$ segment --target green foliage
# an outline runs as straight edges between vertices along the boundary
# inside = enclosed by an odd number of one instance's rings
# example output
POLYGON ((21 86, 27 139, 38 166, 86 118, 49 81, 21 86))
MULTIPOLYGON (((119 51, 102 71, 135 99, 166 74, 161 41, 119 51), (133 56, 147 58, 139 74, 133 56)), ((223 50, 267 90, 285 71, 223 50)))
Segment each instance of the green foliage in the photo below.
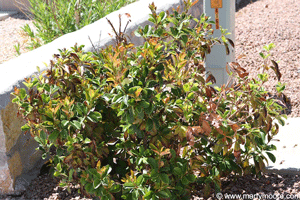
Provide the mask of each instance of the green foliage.
POLYGON ((61 36, 68 33, 73 32, 83 27, 96 21, 110 13, 114 11, 119 9, 124 6, 137 0, 133 0, 73 0, 29 0, 30 6, 28 9, 32 14, 29 16, 34 20, 34 24, 36 31, 36 33, 33 32, 28 25, 24 26, 23 30, 30 38, 30 42, 28 48, 32 50, 38 47, 44 43, 48 43, 61 36))
POLYGON ((16 56, 20 56, 21 55, 20 48, 20 43, 17 43, 17 45, 14 45, 15 50, 17 54, 16 56))
POLYGON ((279 114, 282 108, 269 96, 262 85, 267 81, 267 74, 260 75, 264 80, 249 79, 247 72, 237 63, 231 63, 228 67, 231 80, 220 88, 210 86, 215 80, 212 74, 205 79, 204 61, 212 46, 217 43, 225 43, 228 49, 227 40, 212 37, 212 25, 204 14, 199 21, 186 13, 193 4, 187 0, 183 13, 175 9, 173 15, 166 12, 157 13, 153 3, 149 7, 152 13, 149 19, 153 23, 137 30, 135 34, 145 39, 144 45, 137 47, 127 41, 123 33, 116 33, 117 44, 95 53, 82 53, 82 46, 76 46, 70 50, 60 50, 60 55, 55 55, 48 70, 37 77, 24 80, 28 90, 15 88, 15 102, 19 107, 19 113, 28 121, 22 130, 31 132, 40 145, 39 149, 47 155, 51 147, 55 146, 55 153, 50 157, 55 170, 54 175, 62 178, 63 182, 79 183, 84 194, 103 199, 189 199, 196 191, 196 184, 205 184, 205 193, 209 196, 211 186, 221 190, 220 178, 233 172, 238 174, 249 173, 258 173, 265 167, 266 155, 274 162, 276 157, 270 152, 277 147, 268 144, 272 137, 277 134, 279 127, 275 119, 284 122, 279 114), (189 26, 193 19, 197 23, 193 29, 189 26), (252 158, 254 165, 248 164, 252 158))

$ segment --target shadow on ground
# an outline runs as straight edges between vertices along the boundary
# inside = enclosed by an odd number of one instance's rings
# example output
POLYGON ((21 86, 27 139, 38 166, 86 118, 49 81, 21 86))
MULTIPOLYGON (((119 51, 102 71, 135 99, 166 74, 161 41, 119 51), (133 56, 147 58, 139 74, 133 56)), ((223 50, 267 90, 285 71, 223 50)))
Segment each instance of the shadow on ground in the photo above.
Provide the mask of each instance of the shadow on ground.
POLYGON ((241 0, 241 2, 237 5, 236 6, 236 13, 238 11, 249 4, 253 3, 257 1, 260 1, 258 0, 241 0))

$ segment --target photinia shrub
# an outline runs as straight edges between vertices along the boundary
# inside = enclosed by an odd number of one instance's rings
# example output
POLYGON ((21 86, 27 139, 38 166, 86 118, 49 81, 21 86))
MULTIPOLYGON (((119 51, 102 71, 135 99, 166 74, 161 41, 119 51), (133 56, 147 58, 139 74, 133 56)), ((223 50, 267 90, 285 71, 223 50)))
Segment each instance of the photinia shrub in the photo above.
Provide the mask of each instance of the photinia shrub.
MULTIPOLYGON (((212 46, 217 43, 223 43, 228 52, 229 44, 233 45, 232 41, 226 38, 226 31, 222 30, 221 38, 212 38, 212 24, 206 16, 196 19, 186 13, 193 3, 186 0, 183 12, 176 10, 171 14, 167 12, 156 13, 156 8, 153 3, 149 7, 152 13, 149 19, 153 24, 138 28, 135 34, 145 39, 143 46, 135 46, 127 40, 123 33, 116 33, 117 44, 93 53, 82 51, 82 46, 76 46, 69 50, 60 50, 60 55, 55 55, 48 70, 36 77, 25 79, 26 90, 22 88, 15 88, 13 102, 19 105, 19 112, 28 122, 21 129, 30 133, 40 145, 39 149, 44 152, 44 157, 49 156, 54 169, 54 175, 61 178, 63 185, 69 182, 80 184, 80 191, 89 196, 105 199, 190 199, 197 191, 197 185, 203 184, 206 196, 210 195, 212 186, 218 191, 221 189, 220 178, 233 172, 237 174, 252 173, 260 173, 263 169, 268 156, 274 162, 276 157, 270 152, 277 147, 268 144, 279 128, 278 123, 284 123, 280 114, 282 108, 268 93, 263 86, 269 77, 266 73, 260 74, 258 79, 249 79, 247 71, 237 63, 230 63, 227 67, 230 78, 228 84, 214 88, 215 78, 205 72, 204 61, 212 46), (195 28, 190 26, 191 20, 196 22, 195 28)), ((274 70, 279 73, 277 62, 272 61, 274 70)))

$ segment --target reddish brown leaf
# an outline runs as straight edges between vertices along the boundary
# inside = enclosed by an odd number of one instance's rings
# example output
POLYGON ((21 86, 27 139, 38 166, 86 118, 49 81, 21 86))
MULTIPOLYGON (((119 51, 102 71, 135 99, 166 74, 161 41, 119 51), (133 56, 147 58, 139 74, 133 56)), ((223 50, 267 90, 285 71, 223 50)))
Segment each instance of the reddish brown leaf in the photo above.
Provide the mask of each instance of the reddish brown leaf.
POLYGON ((131 18, 131 15, 129 13, 125 13, 125 15, 129 18, 131 18))
POLYGON ((212 93, 210 89, 211 88, 205 88, 206 92, 206 96, 210 98, 212 97, 212 93))
POLYGON ((25 78, 25 82, 30 83, 31 79, 32 78, 25 78))
POLYGON ((191 6, 193 6, 200 0, 195 0, 197 1, 193 2, 191 6))
POLYGON ((217 132, 220 134, 225 136, 225 135, 222 129, 218 128, 216 128, 217 132))
POLYGON ((14 87, 14 91, 16 95, 18 95, 20 91, 20 89, 16 87, 14 87))
POLYGON ((186 133, 186 137, 188 142, 189 142, 194 139, 193 133, 192 132, 192 128, 190 127, 188 127, 188 129, 186 133))
POLYGON ((211 123, 215 128, 219 128, 220 126, 220 122, 221 124, 222 117, 215 113, 211 113, 207 119, 210 121, 211 121, 211 123))
POLYGON ((239 158, 241 154, 241 150, 237 150, 239 151, 234 150, 234 157, 238 159, 239 158))
POLYGON ((204 131, 205 135, 209 136, 212 130, 208 122, 204 120, 203 122, 202 120, 202 127, 204 131))
POLYGON ((188 135, 190 134, 191 135, 200 136, 198 135, 204 132, 204 130, 199 126, 194 126, 192 127, 188 127, 187 134, 187 138, 188 137, 191 137, 189 136, 188 135))
POLYGON ((78 56, 76 56, 78 55, 74 53, 70 53, 70 56, 74 58, 77 62, 80 62, 80 60, 78 56))
POLYGON ((211 82, 214 84, 216 83, 216 81, 215 77, 211 74, 207 77, 206 82, 206 83, 211 82))
POLYGON ((274 66, 275 67, 271 67, 275 72, 275 73, 277 77, 277 78, 279 82, 282 76, 281 72, 280 74, 278 63, 273 60, 271 60, 271 61, 274 66))
POLYGON ((231 73, 228 67, 228 65, 226 65, 226 71, 229 75, 231 73))
POLYGON ((262 101, 266 101, 267 100, 263 97, 258 98, 262 101))
POLYGON ((266 123, 267 129, 267 133, 271 130, 272 126, 272 119, 273 118, 269 117, 267 119, 267 125, 266 123))
POLYGON ((217 107, 217 105, 215 103, 211 102, 209 102, 210 110, 215 111, 217 107))
POLYGON ((230 125, 233 131, 236 133, 239 128, 240 130, 240 126, 236 124, 231 124, 233 125, 230 125))
POLYGON ((240 78, 243 78, 249 75, 249 73, 247 72, 243 73, 238 73, 240 78))
POLYGON ((235 47, 234 43, 230 38, 226 38, 230 44, 233 48, 235 47))
POLYGON ((64 158, 64 162, 67 163, 69 163, 72 159, 73 155, 72 157, 72 154, 69 155, 64 158))
POLYGON ((165 149, 162 153, 161 151, 161 156, 167 155, 170 154, 170 149, 165 149))
POLYGON ((229 55, 230 54, 230 50, 229 49, 228 44, 224 43, 225 48, 226 52, 226 55, 229 55))

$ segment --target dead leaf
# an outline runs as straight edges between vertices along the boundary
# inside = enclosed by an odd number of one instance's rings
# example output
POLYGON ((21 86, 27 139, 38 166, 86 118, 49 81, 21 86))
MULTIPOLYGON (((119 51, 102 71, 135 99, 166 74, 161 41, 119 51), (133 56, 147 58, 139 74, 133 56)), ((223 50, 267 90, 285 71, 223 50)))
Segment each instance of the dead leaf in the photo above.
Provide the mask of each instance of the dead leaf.
POLYGON ((240 127, 240 126, 236 124, 231 124, 233 125, 230 125, 233 131, 236 133, 238 129, 239 131, 240 127))
POLYGON ((193 2, 191 6, 193 6, 200 0, 195 0, 197 1, 193 2))
POLYGON ((202 127, 204 131, 205 135, 209 136, 212 131, 212 130, 208 122, 206 121, 202 121, 202 127))
POLYGON ((239 158, 241 154, 241 150, 237 150, 239 151, 234 150, 234 157, 238 159, 239 158))
POLYGON ((131 18, 131 15, 129 13, 125 13, 125 15, 129 18, 131 18))
POLYGON ((211 88, 205 88, 206 92, 206 96, 210 98, 212 97, 212 93, 210 89, 211 88))
POLYGON ((206 83, 211 82, 214 84, 216 83, 216 81, 215 77, 211 74, 207 77, 206 82, 206 83))
POLYGON ((279 82, 282 76, 281 72, 280 74, 278 63, 273 60, 271 60, 271 61, 274 66, 275 67, 271 67, 275 72, 275 73, 277 77, 277 78, 279 82))

